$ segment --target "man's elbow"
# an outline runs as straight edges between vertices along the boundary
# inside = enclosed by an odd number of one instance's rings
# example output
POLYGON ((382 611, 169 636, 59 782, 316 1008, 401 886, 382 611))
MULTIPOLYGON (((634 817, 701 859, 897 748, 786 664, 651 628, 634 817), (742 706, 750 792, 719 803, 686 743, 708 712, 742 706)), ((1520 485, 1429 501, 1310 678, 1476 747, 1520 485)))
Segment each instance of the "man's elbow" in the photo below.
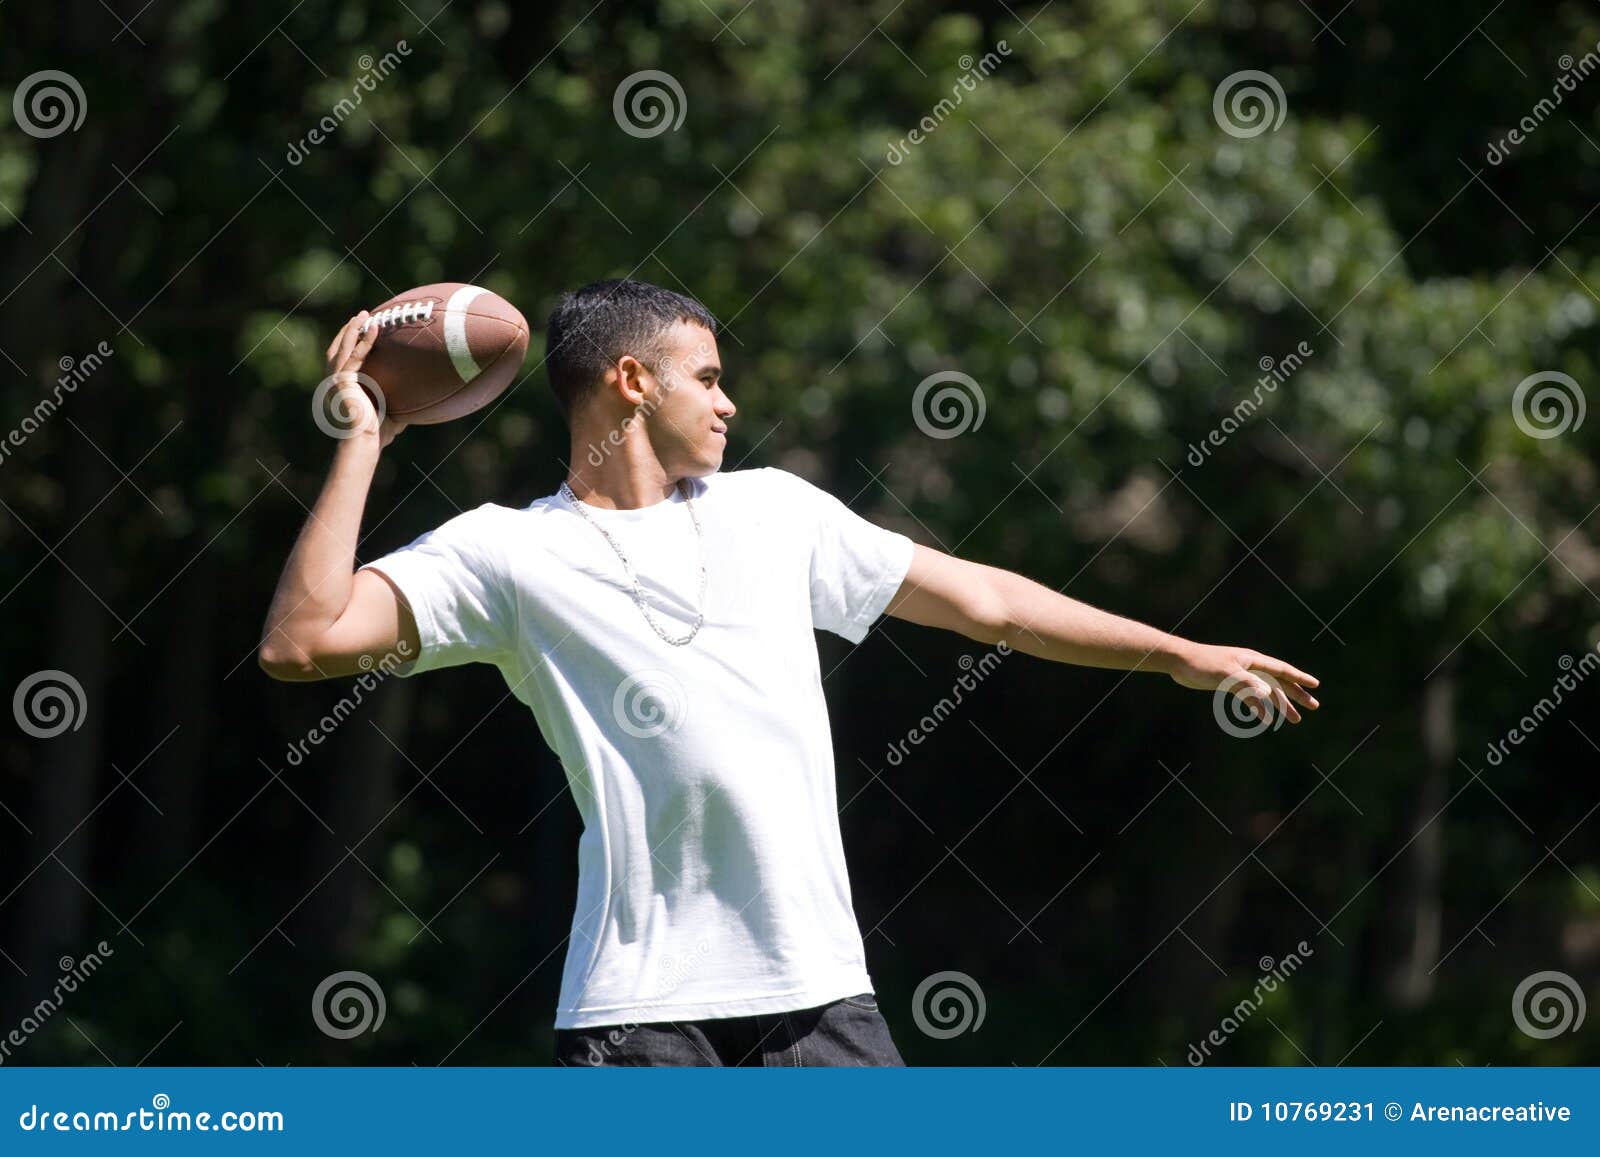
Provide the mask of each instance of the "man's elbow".
POLYGON ((272 640, 260 644, 257 654, 259 668, 271 679, 282 682, 303 682, 314 681, 322 677, 308 653, 300 647, 272 640))
POLYGON ((990 646, 994 646, 1002 642, 1011 642, 1017 632, 1017 626, 1007 613, 1003 604, 997 607, 990 606, 980 607, 971 612, 969 628, 966 633, 972 639, 990 646))
POLYGON ((1017 634, 1022 630, 1019 619, 1018 599, 1013 584, 1020 577, 999 568, 984 566, 981 583, 975 584, 967 608, 969 624, 968 636, 991 646, 1006 642, 1014 646, 1017 634))
POLYGON ((978 576, 980 581, 971 584, 961 600, 960 609, 961 624, 959 632, 967 637, 990 646, 1008 638, 1015 625, 1008 603, 990 571, 996 569, 984 567, 978 576))

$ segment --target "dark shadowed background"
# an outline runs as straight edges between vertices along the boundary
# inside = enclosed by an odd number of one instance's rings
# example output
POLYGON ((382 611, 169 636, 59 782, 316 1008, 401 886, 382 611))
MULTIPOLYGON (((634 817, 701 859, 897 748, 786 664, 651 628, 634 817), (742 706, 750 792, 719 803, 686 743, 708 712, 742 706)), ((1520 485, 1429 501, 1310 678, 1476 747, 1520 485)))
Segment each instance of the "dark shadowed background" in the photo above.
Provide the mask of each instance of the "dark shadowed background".
POLYGON ((407 430, 383 455, 358 554, 366 562, 482 501, 521 506, 560 484, 568 440, 541 369, 543 319, 563 288, 627 273, 696 295, 721 319, 726 388, 740 407, 724 467, 778 465, 812 479, 882 525, 1192 639, 1257 647, 1319 675, 1322 711, 1259 735, 1163 677, 1057 666, 891 619, 857 648, 820 634, 855 904, 880 1000, 910 1064, 1151 1064, 1220 1063, 1600 1063, 1600 1024, 1578 1016, 1600 973, 1598 427, 1584 412, 1600 349, 1600 9, 1578 0, 1533 6, 1154 0, 1055 3, 395 0, 256 6, 194 0, 64 0, 0 9, 0 597, 7 725, 0 737, 0 1035, 6 1064, 545 1064, 575 888, 577 813, 534 722, 487 665, 377 684, 280 685, 253 657, 272 587, 334 451, 310 409, 330 333, 349 315, 420 282, 478 281, 517 303, 536 328, 524 374, 493 408, 452 424, 407 430), (329 981, 383 997, 384 1019, 345 1037, 313 997, 329 981))

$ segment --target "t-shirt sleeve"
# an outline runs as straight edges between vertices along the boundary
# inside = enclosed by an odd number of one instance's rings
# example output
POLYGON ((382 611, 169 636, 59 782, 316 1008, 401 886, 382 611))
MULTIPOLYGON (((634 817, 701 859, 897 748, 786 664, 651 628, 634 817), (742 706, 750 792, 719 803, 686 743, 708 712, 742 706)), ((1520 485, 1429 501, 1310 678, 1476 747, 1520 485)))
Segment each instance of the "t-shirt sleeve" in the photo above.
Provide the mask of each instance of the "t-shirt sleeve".
POLYGON ((890 602, 909 570, 915 543, 908 536, 883 528, 860 516, 832 494, 787 471, 770 467, 798 508, 793 525, 805 527, 811 539, 810 596, 813 625, 859 644, 890 602))
POLYGON ((381 572, 400 590, 416 618, 421 650, 415 661, 395 668, 394 673, 402 677, 473 662, 499 663, 514 650, 516 623, 514 604, 485 508, 465 513, 424 534, 405 546, 360 567, 381 572))

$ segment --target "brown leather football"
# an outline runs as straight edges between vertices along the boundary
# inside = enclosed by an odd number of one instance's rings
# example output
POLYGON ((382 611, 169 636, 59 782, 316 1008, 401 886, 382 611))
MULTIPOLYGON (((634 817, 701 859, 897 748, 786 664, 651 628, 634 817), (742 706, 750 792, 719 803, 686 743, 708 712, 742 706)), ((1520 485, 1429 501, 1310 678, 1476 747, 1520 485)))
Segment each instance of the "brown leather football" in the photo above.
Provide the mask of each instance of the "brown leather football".
POLYGON ((522 314, 503 298, 481 287, 459 283, 437 283, 408 290, 372 310, 367 325, 377 325, 380 331, 360 371, 378 382, 386 415, 413 424, 436 424, 467 415, 490 403, 510 385, 528 350, 529 328, 522 314))

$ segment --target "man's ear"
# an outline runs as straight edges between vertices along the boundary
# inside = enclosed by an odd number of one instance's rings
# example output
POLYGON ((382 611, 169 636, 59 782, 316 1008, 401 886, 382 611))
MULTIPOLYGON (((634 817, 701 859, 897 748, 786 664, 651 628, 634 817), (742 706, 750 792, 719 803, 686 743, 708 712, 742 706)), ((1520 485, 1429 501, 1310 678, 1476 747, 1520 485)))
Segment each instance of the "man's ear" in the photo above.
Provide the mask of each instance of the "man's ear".
POLYGON ((635 357, 625 354, 616 361, 614 371, 608 371, 608 385, 611 373, 615 373, 617 377, 617 385, 625 401, 632 406, 638 406, 645 400, 646 390, 643 378, 647 371, 643 364, 635 357))

